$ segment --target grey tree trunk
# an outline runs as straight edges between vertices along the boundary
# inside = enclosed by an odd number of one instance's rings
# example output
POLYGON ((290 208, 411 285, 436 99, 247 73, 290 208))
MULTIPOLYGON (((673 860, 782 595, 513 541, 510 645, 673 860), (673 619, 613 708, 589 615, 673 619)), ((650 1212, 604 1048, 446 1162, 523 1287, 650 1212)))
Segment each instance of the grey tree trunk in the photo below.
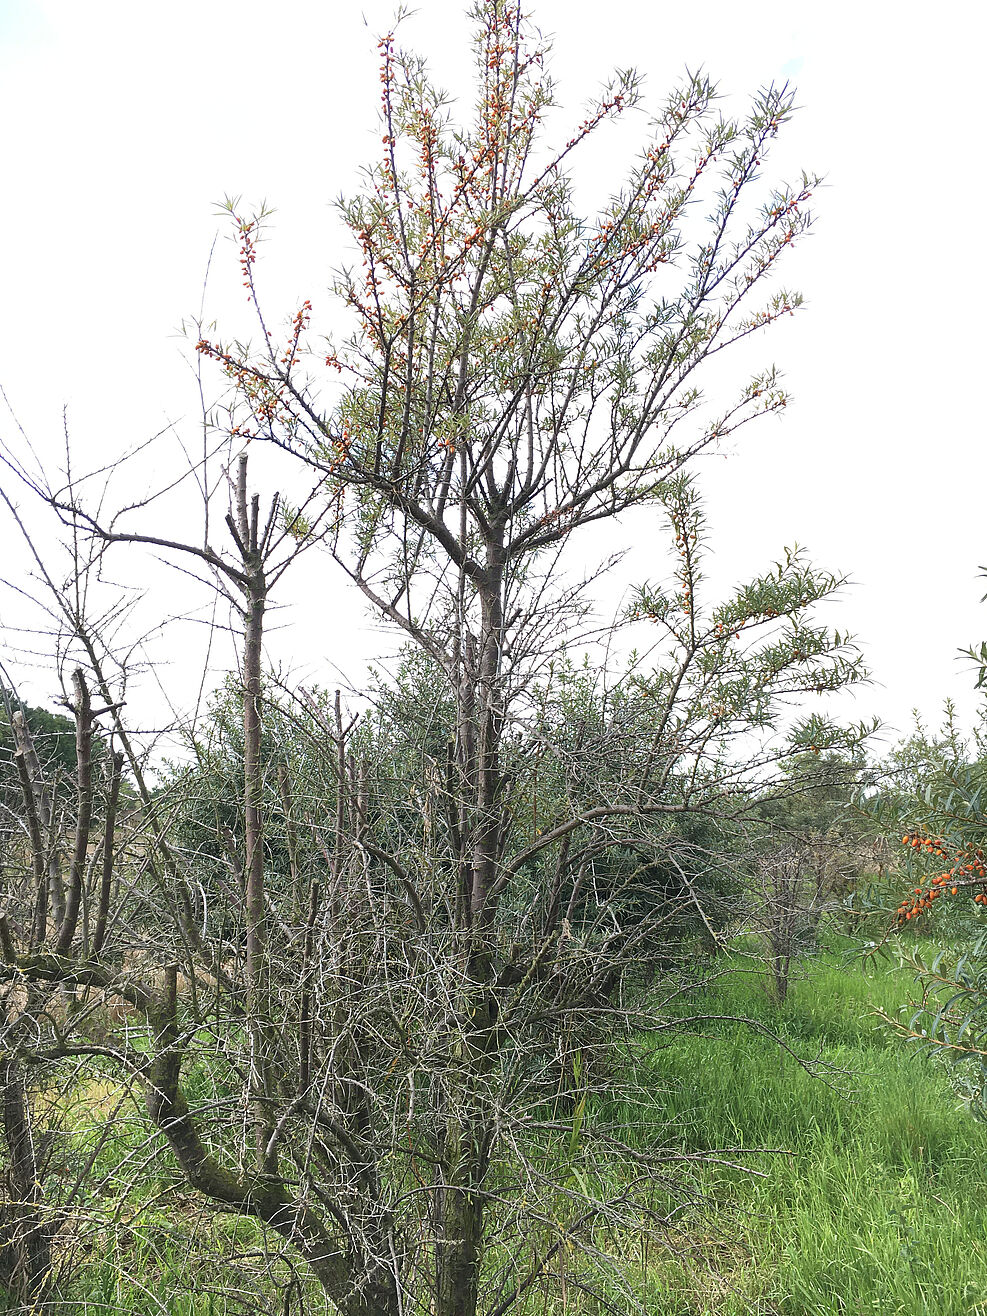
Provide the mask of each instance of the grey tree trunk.
POLYGON ((457 1072, 450 1078, 449 1108, 442 1143, 442 1182, 437 1189, 437 1238, 435 1264, 435 1316, 475 1316, 478 1307, 484 1233, 484 1185, 489 1167, 492 1120, 486 1084, 496 1048, 496 1006, 490 938, 496 903, 494 894, 503 844, 501 750, 503 727, 502 652, 504 633, 504 569, 501 537, 496 531, 488 547, 486 578, 480 588, 480 627, 474 679, 461 682, 459 721, 461 742, 475 752, 464 756, 469 770, 461 778, 472 820, 471 882, 466 910, 465 990, 459 1021, 457 1072))
POLYGON ((40 1159, 27 1093, 20 1067, 15 1060, 0 1060, 0 1086, 3 1132, 8 1158, 6 1201, 0 1205, 0 1281, 28 1312, 35 1310, 48 1290, 51 1273, 51 1243, 50 1222, 45 1219, 40 1159))

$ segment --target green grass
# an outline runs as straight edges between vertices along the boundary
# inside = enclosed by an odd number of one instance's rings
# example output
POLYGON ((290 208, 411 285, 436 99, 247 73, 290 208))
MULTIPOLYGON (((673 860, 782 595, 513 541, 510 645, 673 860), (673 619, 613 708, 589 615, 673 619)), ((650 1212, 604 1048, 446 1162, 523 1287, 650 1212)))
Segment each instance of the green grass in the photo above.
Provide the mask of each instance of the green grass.
POLYGON ((892 1012, 910 995, 909 971, 882 967, 866 976, 833 953, 806 967, 783 1007, 772 1005, 755 975, 743 972, 720 979, 703 999, 702 1012, 748 1016, 764 1024, 798 1053, 829 1065, 827 1083, 805 1072, 777 1043, 739 1023, 702 1024, 642 1060, 641 1077, 652 1092, 651 1132, 675 1127, 680 1145, 693 1151, 720 1147, 771 1148, 787 1154, 753 1157, 763 1180, 723 1167, 701 1172, 701 1186, 714 1200, 712 1228, 697 1217, 683 1224, 679 1243, 695 1248, 699 1258, 689 1263, 653 1262, 645 1279, 651 1311, 667 1316, 730 1316, 758 1312, 798 1316, 869 1313, 885 1316, 980 1316, 987 1311, 987 1127, 974 1122, 953 1093, 942 1069, 908 1052, 888 1036, 871 1012, 879 1006, 892 1012), (704 1257, 719 1278, 706 1276, 700 1263, 704 1257))

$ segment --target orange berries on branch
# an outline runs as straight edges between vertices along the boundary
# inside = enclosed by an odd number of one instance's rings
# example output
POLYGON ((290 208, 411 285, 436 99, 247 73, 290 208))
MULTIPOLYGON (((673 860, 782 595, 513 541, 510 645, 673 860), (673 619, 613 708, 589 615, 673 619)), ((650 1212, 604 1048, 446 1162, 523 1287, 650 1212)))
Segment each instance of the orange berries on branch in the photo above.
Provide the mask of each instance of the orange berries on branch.
MULTIPOLYGON (((987 884, 987 866, 983 852, 970 846, 963 849, 953 848, 951 856, 942 838, 906 833, 901 838, 902 845, 914 851, 924 852, 942 860, 952 859, 952 866, 931 879, 927 887, 914 887, 914 898, 902 902, 897 911, 897 919, 900 923, 926 913, 937 899, 946 894, 957 896, 961 887, 978 886, 987 884)), ((974 897, 974 903, 987 905, 987 894, 980 893, 974 897)))

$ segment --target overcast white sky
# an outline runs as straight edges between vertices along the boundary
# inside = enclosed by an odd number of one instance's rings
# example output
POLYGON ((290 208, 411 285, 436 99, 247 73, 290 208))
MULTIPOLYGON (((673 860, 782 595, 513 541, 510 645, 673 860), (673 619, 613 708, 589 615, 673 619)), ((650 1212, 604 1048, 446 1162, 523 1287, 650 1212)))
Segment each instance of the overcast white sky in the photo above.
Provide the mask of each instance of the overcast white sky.
MULTIPOLYGON (((946 694, 972 709, 971 678, 956 650, 987 635, 978 564, 987 563, 983 507, 985 483, 983 226, 987 188, 982 160, 983 3, 776 3, 531 0, 539 25, 556 36, 554 71, 573 120, 613 66, 637 66, 655 104, 684 67, 705 67, 727 93, 741 94, 773 79, 797 82, 802 111, 779 145, 777 169, 793 175, 803 166, 826 174, 816 231, 785 274, 807 296, 809 311, 763 342, 763 360, 782 366, 796 402, 782 418, 742 432, 728 460, 707 461, 703 474, 719 557, 716 579, 728 583, 770 562, 784 544, 805 543, 818 563, 848 572, 854 581, 832 618, 862 639, 877 682, 857 703, 902 728, 916 706, 934 721, 946 694)), ((381 0, 336 4, 304 0, 177 0, 157 6, 125 0, 0 0, 0 89, 5 197, 0 213, 0 381, 40 452, 56 453, 67 403, 73 435, 87 456, 106 458, 170 422, 194 438, 199 403, 179 325, 197 310, 220 197, 234 193, 278 208, 263 275, 273 303, 287 312, 304 296, 325 307, 329 269, 345 255, 330 204, 375 153, 376 37, 389 26, 394 6, 381 0)), ((360 627, 361 609, 338 576, 312 571, 305 579, 305 602, 316 601, 314 629, 300 605, 286 649, 308 675, 332 681, 320 658, 345 667, 384 641, 360 627)), ((439 82, 465 91, 467 27, 457 0, 423 0, 403 39, 430 54, 439 82)), ((206 312, 223 322, 239 296, 232 249, 219 244, 206 312)), ((584 179, 589 196, 620 182, 604 149, 584 179)), ((19 580, 24 556, 0 521, 4 577, 19 580)), ((663 567, 644 544, 635 559, 656 576, 663 567)), ((26 677, 30 695, 44 696, 44 679, 26 677)))

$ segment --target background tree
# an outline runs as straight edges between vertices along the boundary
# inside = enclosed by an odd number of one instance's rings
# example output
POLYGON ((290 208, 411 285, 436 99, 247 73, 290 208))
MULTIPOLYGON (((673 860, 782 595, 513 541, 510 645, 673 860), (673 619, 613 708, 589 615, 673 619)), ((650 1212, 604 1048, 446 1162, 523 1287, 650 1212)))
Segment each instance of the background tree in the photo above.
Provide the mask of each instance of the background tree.
MULTIPOLYGON (((987 782, 987 750, 982 713, 970 736, 961 733, 953 706, 947 702, 942 728, 933 735, 921 724, 886 759, 880 784, 866 801, 875 826, 882 828, 897 858, 870 900, 872 906, 885 903, 888 892, 898 902, 891 928, 867 946, 870 953, 881 956, 895 943, 914 969, 920 994, 894 1017, 884 1013, 885 1023, 920 1051, 949 1065, 956 1086, 978 1115, 983 1117, 987 1090, 987 1042, 982 1021, 987 973, 984 962, 987 940, 980 908, 987 904, 987 824, 983 804, 987 782), (939 945, 931 952, 922 943, 932 939, 939 945)), ((979 660, 980 651, 969 650, 966 655, 979 660)))
POLYGON ((870 775, 863 754, 819 753, 818 748, 786 764, 785 774, 791 778, 791 788, 765 800, 759 814, 766 825, 752 850, 746 887, 752 926, 759 928, 765 945, 771 993, 780 1005, 786 998, 795 964, 820 950, 819 932, 826 917, 841 911, 845 927, 855 927, 858 916, 848 907, 860 882, 870 879, 875 863, 875 844, 881 834, 857 805, 862 786, 870 775))

